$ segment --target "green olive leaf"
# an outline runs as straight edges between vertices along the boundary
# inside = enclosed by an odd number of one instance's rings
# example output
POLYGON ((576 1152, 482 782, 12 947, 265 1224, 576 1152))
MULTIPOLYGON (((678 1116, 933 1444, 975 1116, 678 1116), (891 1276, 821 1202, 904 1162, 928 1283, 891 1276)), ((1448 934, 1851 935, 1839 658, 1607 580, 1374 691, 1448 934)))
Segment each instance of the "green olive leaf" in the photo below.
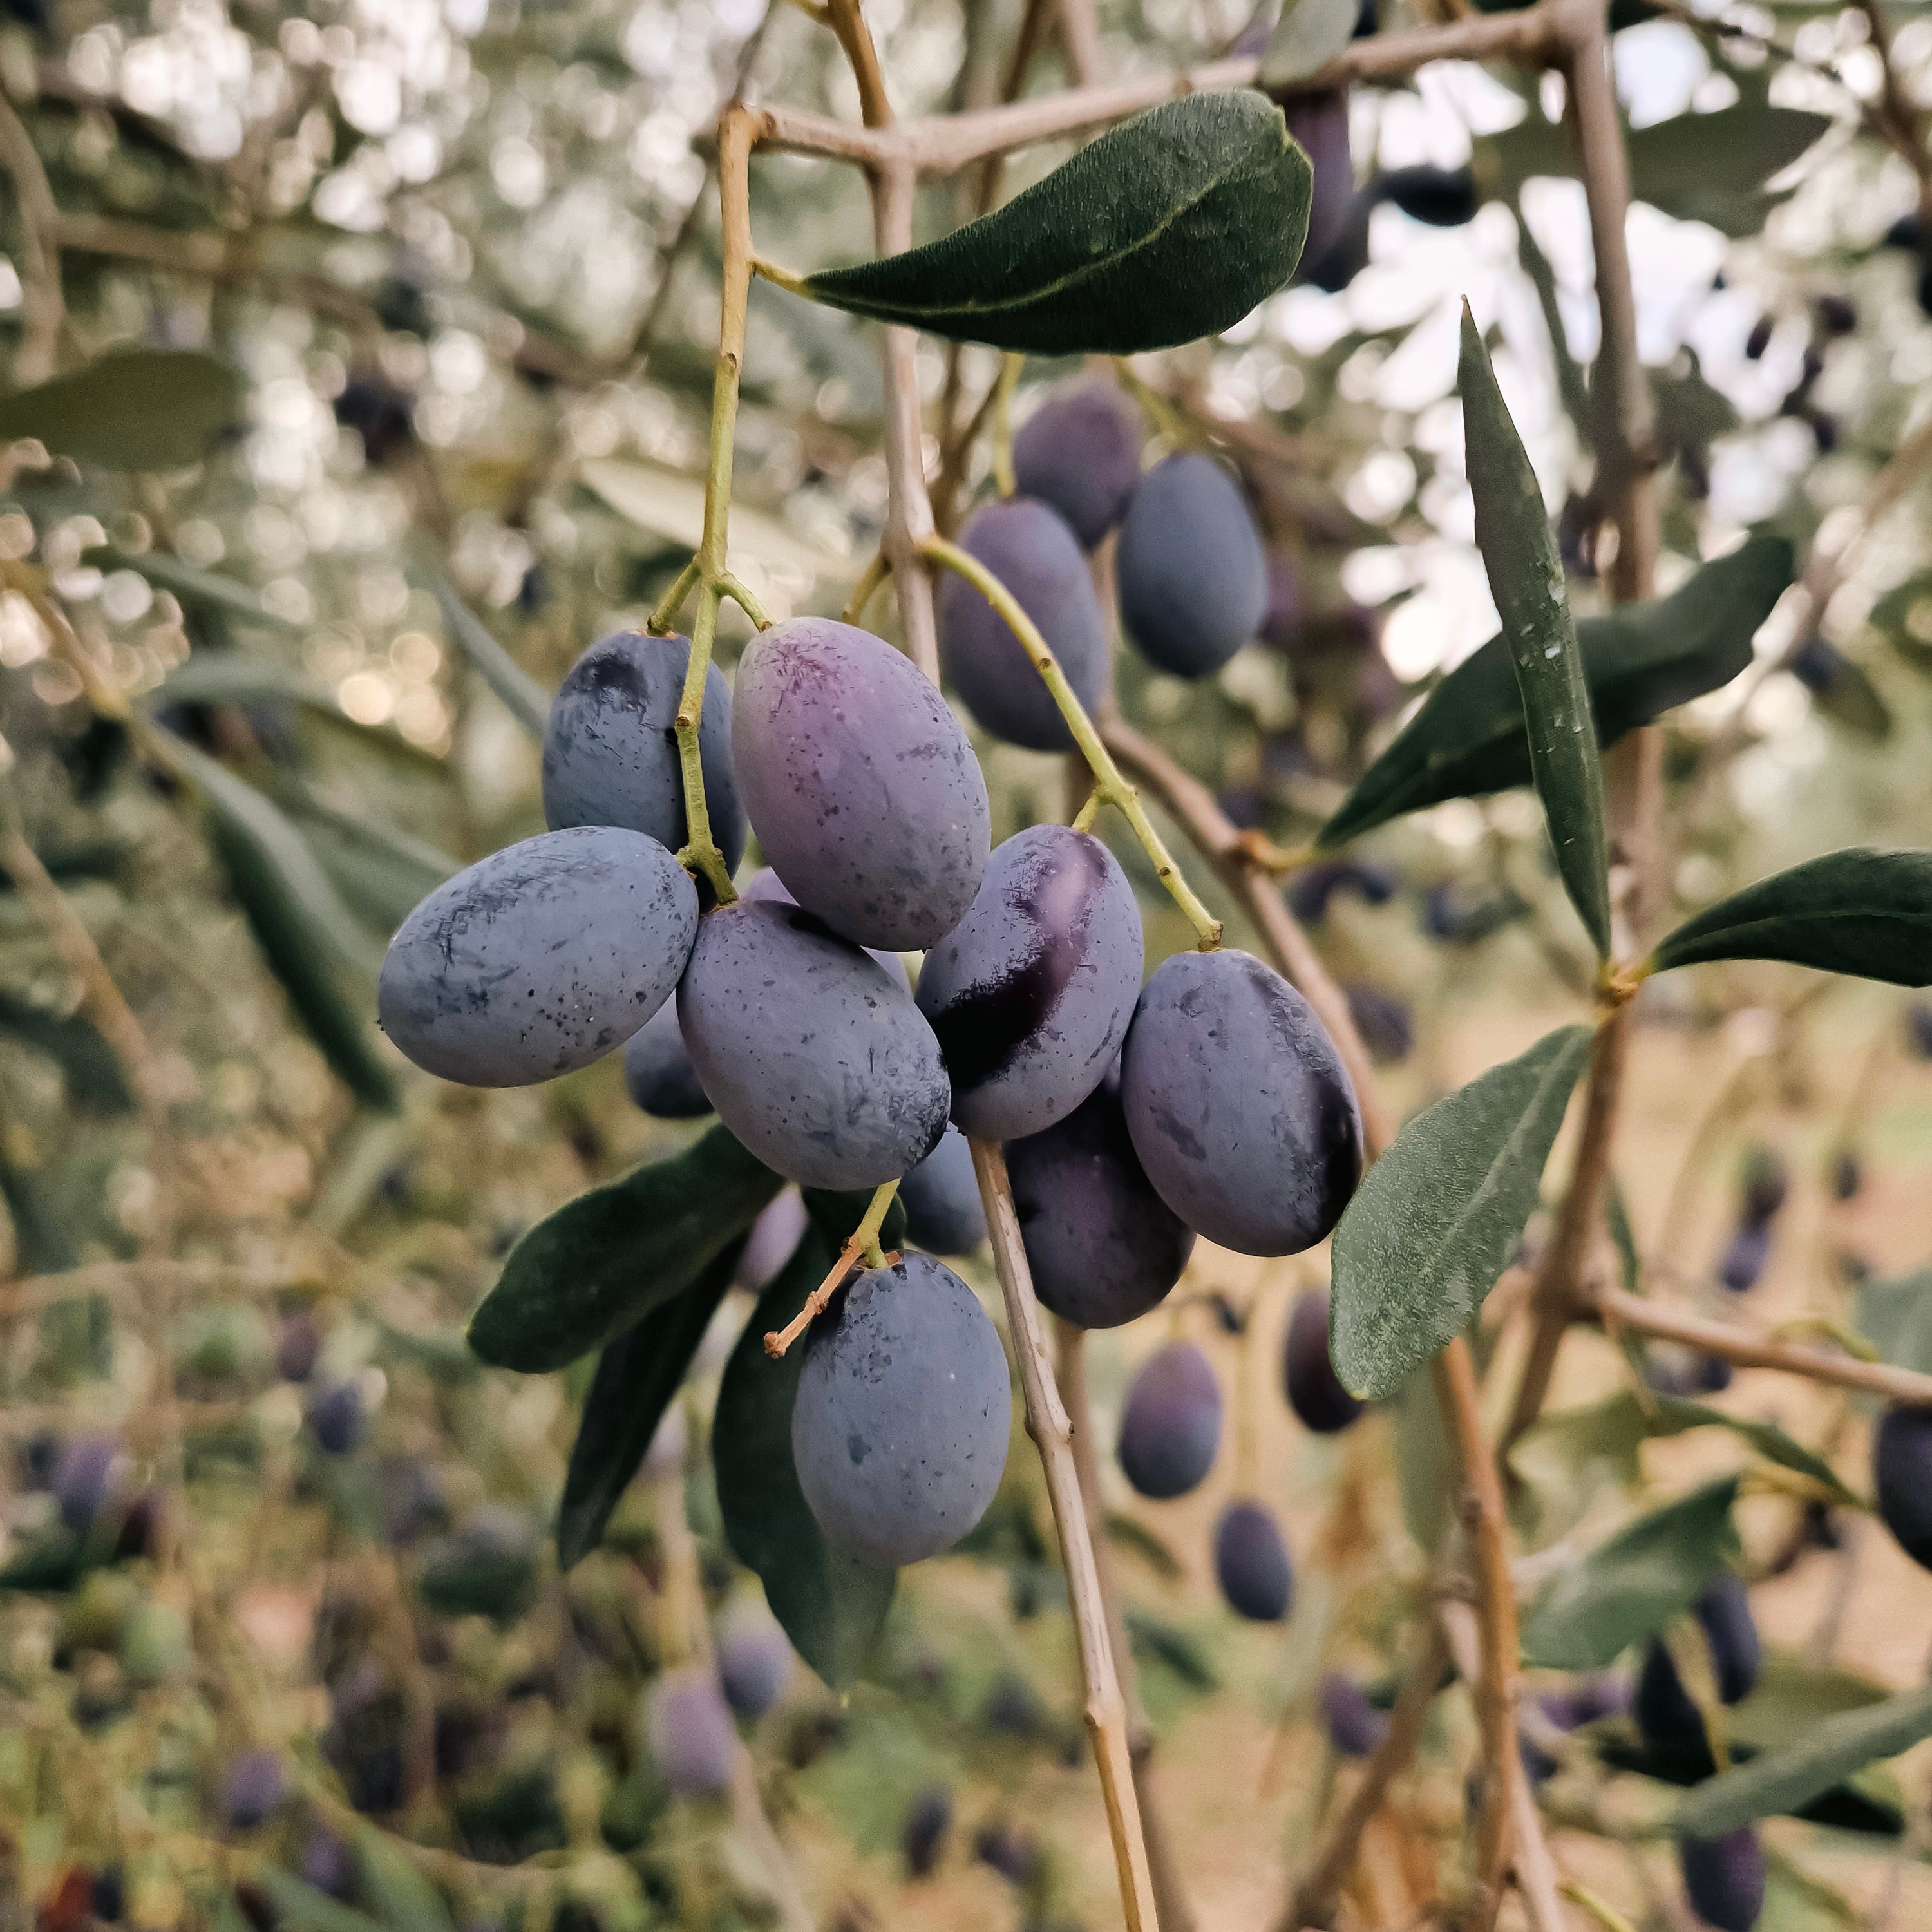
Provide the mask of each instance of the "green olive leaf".
POLYGON ((1602 958, 1610 952, 1607 851, 1603 785, 1595 727, 1562 566, 1537 479, 1502 397, 1483 340, 1466 303, 1458 379, 1463 404, 1468 474, 1474 498, 1476 536, 1521 693, 1532 776, 1544 806, 1558 868, 1570 897, 1602 958))
MULTIPOLYGON (((1793 550, 1785 538, 1757 536, 1734 551, 1704 565, 1669 596, 1579 619, 1576 628, 1600 746, 1606 747, 1672 707, 1727 684, 1753 662, 1752 638, 1793 578, 1793 550)), ((1445 676, 1354 786, 1319 835, 1322 848, 1334 848, 1396 817, 1456 797, 1480 796, 1531 783, 1532 772, 1521 697, 1504 641, 1500 633, 1445 676)))
POLYGON ((0 1033, 52 1061, 61 1069, 71 1102, 81 1109, 106 1115, 125 1113, 134 1106, 134 1097, 118 1056, 84 1012, 62 1012, 0 988, 0 1033))
POLYGON ((1016 352, 1130 354, 1180 344, 1228 329, 1288 280, 1299 260, 1311 202, 1312 169, 1277 108, 1258 92, 1200 93, 1154 108, 1110 130, 999 210, 908 253, 805 277, 801 290, 812 299, 881 320, 1016 352))
POLYGON ((215 438, 242 417, 242 384, 237 374, 214 357, 200 352, 130 349, 110 352, 76 370, 0 399, 0 442, 34 437, 52 453, 120 470, 169 470, 199 462, 215 438))
POLYGON ((1525 1660, 1536 1666, 1571 1670, 1604 1669, 1629 1646, 1692 1606, 1714 1571, 1735 1553, 1738 1544, 1730 1515, 1739 1484, 1735 1476, 1712 1483, 1636 1519, 1552 1580, 1526 1620, 1522 1635, 1525 1660))
POLYGON ((793 1410, 806 1348, 802 1340, 776 1360, 764 1352, 762 1336, 790 1322, 831 1268, 838 1250, 818 1215, 826 1212, 842 1222, 836 1204, 848 1197, 815 1195, 815 1210, 791 1259, 762 1295, 730 1359, 720 1387, 712 1423, 712 1455, 718 1501, 730 1550, 761 1578, 770 1608, 799 1654, 836 1690, 855 1678, 890 1609, 898 1574, 844 1555, 825 1540, 799 1484, 790 1445, 793 1410))
POLYGON ((1922 1373, 1932 1373, 1932 1266, 1898 1279, 1865 1281, 1858 1286, 1854 1305, 1856 1329, 1877 1348, 1882 1360, 1892 1366, 1922 1373))
MULTIPOLYGON (((1776 1424, 1729 1414, 1695 1400, 1658 1392, 1652 1395, 1648 1433, 1657 1436, 1674 1436, 1700 1426, 1718 1426, 1732 1433, 1766 1460, 1806 1478, 1830 1492, 1840 1504, 1857 1509, 1865 1507, 1862 1499, 1850 1488, 1823 1459, 1804 1448, 1776 1424)), ((1636 1405, 1636 1396, 1624 1397, 1636 1405)))
POLYGON ((1727 958, 1771 959, 1911 987, 1932 984, 1932 850, 1852 848, 1829 854, 1771 876, 1720 901, 1670 932, 1657 946, 1649 963, 1654 971, 1727 958))
POLYGON ((548 731, 550 701, 536 680, 526 674, 440 574, 429 573, 422 579, 436 599, 448 640, 466 656, 488 686, 528 735, 541 746, 548 731))
POLYGON ((1353 37, 1360 15, 1359 0, 1290 0, 1276 23, 1262 58, 1256 80, 1261 88, 1271 93, 1305 80, 1342 52, 1353 37))
POLYGON ((599 1544, 612 1513, 642 1463, 659 1424, 686 1376, 712 1317, 729 1289, 743 1244, 740 1240, 719 1253, 692 1287, 650 1312, 603 1348, 585 1402, 568 1467, 556 1534, 560 1567, 566 1571, 599 1544))
POLYGON ((1360 1396, 1385 1397, 1468 1324, 1506 1264, 1538 1200, 1542 1170, 1592 1047, 1592 1029, 1580 1024, 1559 1029, 1406 1122, 1388 1150, 1369 1170, 1335 1232, 1330 1309, 1334 1361, 1346 1384, 1360 1396))
POLYGON ((1824 1717, 1804 1726, 1794 1741, 1770 1749, 1698 1785, 1678 1806, 1670 1825, 1680 1836, 1715 1837, 1767 1816, 1795 1814, 1868 1765, 1899 1755, 1932 1734, 1932 1686, 1906 1692, 1876 1704, 1824 1717))
POLYGON ((527 1229, 510 1250, 497 1280, 470 1319, 469 1346, 485 1363, 530 1374, 562 1368, 692 1287, 718 1254, 742 1238, 782 1184, 719 1124, 680 1152, 584 1192, 527 1229))

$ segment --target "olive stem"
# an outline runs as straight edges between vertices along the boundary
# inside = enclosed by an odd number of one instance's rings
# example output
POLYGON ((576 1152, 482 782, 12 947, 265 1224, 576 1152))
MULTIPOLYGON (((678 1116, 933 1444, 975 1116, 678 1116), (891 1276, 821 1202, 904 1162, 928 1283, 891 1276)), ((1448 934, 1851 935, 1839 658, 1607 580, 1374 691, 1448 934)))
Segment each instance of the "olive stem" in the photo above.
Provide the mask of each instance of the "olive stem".
POLYGON ((927 558, 952 569, 974 586, 1004 620, 1039 672, 1095 777, 1095 799, 1117 807, 1127 819, 1165 888, 1196 931, 1201 950, 1212 951, 1221 944, 1222 928, 1189 886, 1132 788, 1120 772, 1101 736, 1031 618, 999 579, 969 552, 934 535, 921 546, 927 558))
POLYGON ((990 438, 993 475, 998 495, 1008 500, 1016 494, 1016 480, 1013 460, 1011 403, 1025 358, 1022 354, 1009 352, 1003 356, 1000 373, 994 387, 990 438))
POLYGON ((1132 1765, 1126 1707, 1115 1662, 1090 1522, 1073 1450, 1073 1427, 1053 1377, 1002 1148, 998 1143, 970 1137, 970 1148, 1012 1343, 1021 1374, 1028 1430, 1040 1453, 1061 1548, 1086 1700, 1083 1714, 1094 1749, 1115 1860, 1126 1932, 1157 1932, 1159 1918, 1132 1765))
POLYGON ((861 1221, 842 1248, 831 1270, 806 1300, 796 1316, 781 1330, 767 1332, 762 1339, 766 1354, 779 1359, 823 1310, 850 1270, 862 1257, 868 1267, 878 1268, 889 1264, 889 1258, 880 1250, 878 1237, 900 1184, 896 1180, 882 1184, 875 1192, 861 1221))
POLYGON ((850 596, 841 615, 841 622, 856 626, 862 622, 864 611, 874 595, 891 574, 892 566, 882 548, 871 560, 850 596))

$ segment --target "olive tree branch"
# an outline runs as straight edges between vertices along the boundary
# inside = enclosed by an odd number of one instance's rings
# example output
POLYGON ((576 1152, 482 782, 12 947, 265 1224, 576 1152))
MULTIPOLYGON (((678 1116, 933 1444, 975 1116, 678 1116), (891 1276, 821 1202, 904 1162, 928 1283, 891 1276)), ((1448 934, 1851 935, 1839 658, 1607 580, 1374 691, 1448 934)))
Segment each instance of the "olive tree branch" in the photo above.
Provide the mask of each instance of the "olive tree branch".
POLYGON ((60 257, 60 214, 44 164, 26 126, 4 92, 0 92, 0 164, 12 179, 22 232, 21 268, 22 331, 12 372, 16 388, 44 382, 52 372, 55 352, 65 316, 60 257))
POLYGON ((1040 1455, 1061 1548, 1085 1693, 1084 1717, 1100 1774, 1127 1932, 1156 1932, 1160 1922, 1132 1768, 1126 1707, 1116 1666, 1088 1514, 1074 1456, 1072 1425, 1054 1381, 1004 1154, 999 1144, 972 1137, 970 1143, 1012 1346, 1021 1372, 1028 1430, 1040 1455))
POLYGON ((878 1234, 900 1184, 896 1179, 878 1187, 858 1226, 845 1242, 832 1266, 820 1285, 812 1292, 797 1314, 782 1330, 767 1332, 762 1339, 766 1355, 779 1359, 819 1316, 854 1265, 862 1258, 869 1268, 889 1266, 891 1258, 880 1250, 878 1234))
POLYGON ((980 560, 954 544, 934 535, 924 544, 926 556, 956 572, 978 590, 1006 624, 1040 673, 1095 778, 1095 788, 1089 805, 1112 804, 1126 817, 1166 889, 1195 928, 1202 950, 1212 950, 1220 944, 1221 927, 1189 886, 1130 784, 1126 779, 1038 628, 1013 595, 980 560))

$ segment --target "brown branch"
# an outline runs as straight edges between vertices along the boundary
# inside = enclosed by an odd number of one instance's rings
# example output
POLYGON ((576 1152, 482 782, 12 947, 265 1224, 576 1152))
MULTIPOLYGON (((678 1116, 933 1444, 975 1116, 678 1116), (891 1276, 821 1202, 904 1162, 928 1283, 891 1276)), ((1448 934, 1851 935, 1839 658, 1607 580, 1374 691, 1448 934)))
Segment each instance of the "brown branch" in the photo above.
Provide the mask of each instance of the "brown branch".
POLYGON ((1174 1852, 1154 1795, 1152 1761, 1156 1738, 1138 1693, 1138 1677, 1104 1532, 1104 1511, 1090 1418, 1084 1347, 1087 1330, 1056 1318, 1058 1388, 1071 1426, 1070 1447, 1090 1530, 1094 1532, 1094 1561, 1112 1653, 1126 1708, 1129 1752, 1154 1895, 1163 1932, 1192 1932, 1196 1922, 1184 1889, 1174 1852))
POLYGON ((839 41, 853 71, 860 97, 862 118, 868 129, 887 129, 894 124, 894 118, 876 50, 861 10, 860 0, 826 0, 827 22, 839 41))
POLYGON ((1294 1886, 1288 1906, 1277 1924, 1276 1932, 1324 1932, 1334 1919, 1341 1888, 1357 1861, 1362 1834, 1386 1798, 1390 1786, 1414 1756, 1430 1704, 1438 1692, 1448 1659, 1448 1646, 1438 1619, 1426 1617, 1423 1652, 1399 1693, 1387 1730, 1323 1844, 1294 1886))
POLYGON ((1301 992, 1330 1036, 1356 1090, 1367 1151, 1372 1158, 1394 1138, 1394 1124, 1344 996, 1288 908, 1274 872, 1256 860, 1252 844, 1221 811, 1211 792, 1162 748, 1114 714, 1099 720, 1102 738, 1129 778, 1162 803, 1242 904, 1278 967, 1301 992))
POLYGON ((59 212, 42 161, 27 128, 3 92, 0 92, 0 162, 13 182, 22 232, 21 267, 22 330, 13 370, 15 387, 25 387, 44 381, 52 372, 55 354, 65 315, 60 263, 59 212))
POLYGON ((1758 1331, 1672 1308, 1654 1299, 1608 1286, 1599 1289, 1581 1314, 1652 1338, 1680 1343, 1740 1366, 1776 1370, 1827 1384, 1876 1396, 1892 1403, 1932 1408, 1932 1376, 1820 1348, 1779 1341, 1758 1331))
POLYGON ((1021 1371, 1028 1430, 1040 1453, 1061 1547, 1085 1692, 1084 1715, 1101 1782, 1127 1932, 1156 1932, 1159 1921, 1132 1766, 1126 1712, 1100 1580, 1090 1526, 1073 1452, 1072 1424, 1054 1384, 1002 1149, 998 1144, 974 1138, 970 1142, 1013 1349, 1021 1371))

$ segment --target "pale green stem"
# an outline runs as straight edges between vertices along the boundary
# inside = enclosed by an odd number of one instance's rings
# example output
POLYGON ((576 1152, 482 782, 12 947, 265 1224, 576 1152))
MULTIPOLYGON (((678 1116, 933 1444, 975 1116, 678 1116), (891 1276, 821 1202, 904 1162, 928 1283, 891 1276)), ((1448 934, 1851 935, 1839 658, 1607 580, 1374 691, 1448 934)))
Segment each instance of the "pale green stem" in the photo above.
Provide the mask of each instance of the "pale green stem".
POLYGON ((722 594, 738 604, 760 632, 772 628, 772 621, 758 601, 735 575, 726 572, 717 580, 722 594))
POLYGON ((1116 358, 1115 368, 1121 383, 1152 422, 1158 431, 1178 447, 1198 440, 1198 434, 1173 403, 1141 379, 1132 370, 1125 358, 1116 358))
POLYGON ((872 559, 854 587, 842 614, 842 622, 855 625, 861 622, 866 607, 891 574, 891 564, 882 548, 872 559))
POLYGON ((1013 464, 1011 403, 1025 358, 1021 353, 1006 353, 995 388, 991 435, 991 453, 996 489, 1000 498, 1010 498, 1016 494, 1016 482, 1013 464))
POLYGON ((976 558, 936 535, 926 539, 921 548, 926 558, 954 571, 975 587, 1006 622, 1037 669, 1094 776, 1095 790, 1090 803, 1112 804, 1122 812, 1146 852, 1161 883, 1195 928, 1202 951, 1216 950, 1221 943, 1222 928, 1188 884, 1145 812, 1136 791, 1126 782, 1037 628, 1015 597, 976 558))
POLYGON ((782 1330, 766 1332, 762 1342, 767 1355, 781 1358, 824 1309, 850 1269, 862 1258, 869 1268, 886 1266, 886 1258, 880 1247, 879 1234, 900 1184, 896 1180, 884 1184, 876 1190, 862 1219, 844 1244, 826 1276, 808 1297, 796 1316, 782 1330))
POLYGON ((720 904, 733 903, 736 897, 724 857, 712 833, 702 772, 699 725, 721 592, 716 583, 706 583, 700 591, 687 673, 676 719, 676 734, 686 806, 688 843, 677 856, 680 864, 701 873, 710 882, 720 904))

